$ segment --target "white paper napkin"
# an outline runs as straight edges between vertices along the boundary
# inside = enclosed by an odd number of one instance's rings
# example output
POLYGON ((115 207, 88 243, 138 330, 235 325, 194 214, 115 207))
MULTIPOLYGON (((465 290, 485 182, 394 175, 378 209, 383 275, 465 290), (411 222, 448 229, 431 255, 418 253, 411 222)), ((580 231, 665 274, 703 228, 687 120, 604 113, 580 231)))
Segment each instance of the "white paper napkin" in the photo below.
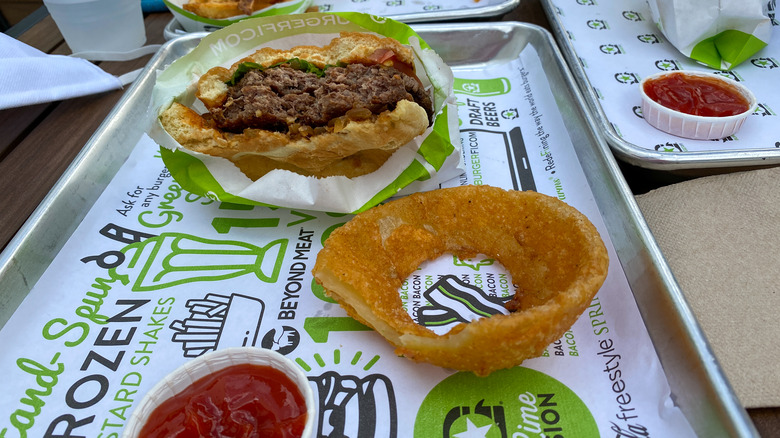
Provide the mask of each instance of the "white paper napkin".
MULTIPOLYGON (((91 62, 78 56, 50 55, 42 52, 7 35, 0 33, 0 109, 4 109, 60 100, 99 93, 120 88, 133 80, 140 70, 118 77, 107 73, 91 62)), ((130 59, 150 52, 146 51, 121 58, 130 59)), ((145 46, 153 50, 160 46, 145 46)))

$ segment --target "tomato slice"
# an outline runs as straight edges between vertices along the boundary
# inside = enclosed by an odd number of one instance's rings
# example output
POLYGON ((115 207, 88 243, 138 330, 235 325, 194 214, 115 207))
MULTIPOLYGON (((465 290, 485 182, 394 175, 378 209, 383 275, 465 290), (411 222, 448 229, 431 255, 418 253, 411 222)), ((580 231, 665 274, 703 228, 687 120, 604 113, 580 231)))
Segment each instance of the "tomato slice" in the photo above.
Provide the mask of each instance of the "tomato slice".
POLYGON ((397 54, 391 49, 379 48, 368 57, 368 60, 374 63, 393 67, 399 71, 415 79, 418 83, 422 84, 416 74, 413 66, 399 60, 397 54))

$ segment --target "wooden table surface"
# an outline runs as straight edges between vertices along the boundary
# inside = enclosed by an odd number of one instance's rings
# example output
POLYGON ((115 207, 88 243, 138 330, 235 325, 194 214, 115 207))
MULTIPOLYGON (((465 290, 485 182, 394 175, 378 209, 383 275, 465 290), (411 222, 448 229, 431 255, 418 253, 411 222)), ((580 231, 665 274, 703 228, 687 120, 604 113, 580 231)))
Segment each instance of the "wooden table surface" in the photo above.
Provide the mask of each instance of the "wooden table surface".
MULTIPOLYGON (((124 89, 90 96, 0 111, 0 193, 4 193, 0 212, 0 251, 7 245, 66 169, 123 94, 124 89)), ((50 16, 46 17, 21 34, 18 39, 44 52, 54 54, 70 54, 69 50, 50 16)), ((780 437, 780 407, 747 410, 762 437, 780 437)), ((496 19, 528 22, 549 28, 549 24, 538 0, 523 0, 516 9, 496 19)), ((169 12, 146 14, 147 44, 160 44, 165 42, 163 31, 172 18, 169 12)), ((143 67, 152 55, 148 55, 135 60, 122 62, 99 62, 100 67, 110 73, 118 75, 143 67)))

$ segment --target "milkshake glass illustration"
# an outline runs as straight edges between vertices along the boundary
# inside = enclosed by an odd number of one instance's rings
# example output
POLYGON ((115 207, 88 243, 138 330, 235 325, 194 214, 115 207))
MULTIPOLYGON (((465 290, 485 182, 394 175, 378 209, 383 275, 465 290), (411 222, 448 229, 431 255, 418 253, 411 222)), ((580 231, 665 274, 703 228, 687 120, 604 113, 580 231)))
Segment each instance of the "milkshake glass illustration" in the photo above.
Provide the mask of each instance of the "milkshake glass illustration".
POLYGON ((135 279, 132 286, 133 291, 152 291, 187 283, 203 281, 220 281, 249 274, 253 274, 263 282, 274 283, 278 278, 288 241, 280 238, 262 247, 239 241, 207 239, 180 233, 163 233, 157 236, 127 246, 122 251, 126 256, 126 264, 113 269, 116 278, 135 279))

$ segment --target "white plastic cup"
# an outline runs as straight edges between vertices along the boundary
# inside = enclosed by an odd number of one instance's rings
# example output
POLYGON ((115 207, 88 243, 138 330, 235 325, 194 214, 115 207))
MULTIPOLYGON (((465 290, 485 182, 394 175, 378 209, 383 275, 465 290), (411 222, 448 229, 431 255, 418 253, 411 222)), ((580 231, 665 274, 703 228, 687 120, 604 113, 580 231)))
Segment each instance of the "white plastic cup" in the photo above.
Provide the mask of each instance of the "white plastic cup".
POLYGON ((127 52, 142 47, 146 41, 146 36, 141 5, 141 0, 42 0, 48 10, 73 53, 86 52, 127 52))

